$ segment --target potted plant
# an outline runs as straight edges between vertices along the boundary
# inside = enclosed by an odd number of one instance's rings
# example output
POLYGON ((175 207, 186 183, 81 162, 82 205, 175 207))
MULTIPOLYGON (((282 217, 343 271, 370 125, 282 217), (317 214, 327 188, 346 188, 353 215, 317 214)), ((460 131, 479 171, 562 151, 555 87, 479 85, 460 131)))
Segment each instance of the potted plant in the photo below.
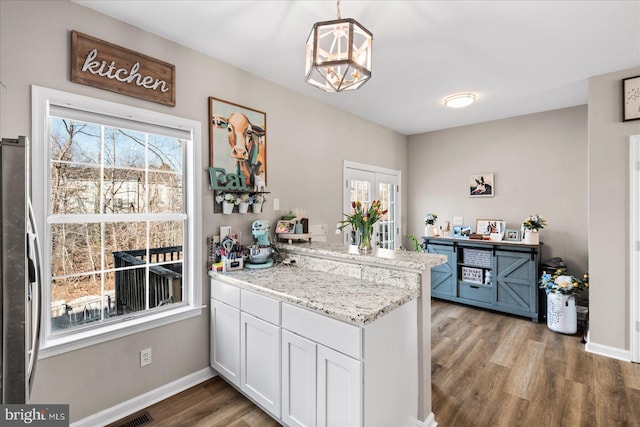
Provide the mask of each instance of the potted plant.
POLYGON ((437 219, 437 214, 432 213, 428 213, 425 218, 424 223, 425 221, 425 236, 428 237, 432 237, 436 235, 436 228, 435 224, 437 219))
POLYGON ((529 216, 525 219, 522 225, 524 229, 524 234, 523 239, 524 243, 535 245, 539 245, 539 230, 546 226, 546 220, 539 215, 541 214, 537 214, 529 216))
POLYGON ((553 331, 570 334, 575 334, 577 331, 577 318, 576 301, 575 296, 589 287, 588 273, 585 273, 582 279, 578 279, 574 276, 568 275, 566 267, 560 267, 552 274, 546 273, 542 275, 539 281, 539 287, 545 290, 547 297, 547 326, 553 331))
POLYGON ((266 200, 266 196, 261 193, 257 193, 252 195, 251 200, 252 205, 252 209, 254 213, 261 213, 263 204, 266 200))
POLYGON ((381 210, 381 200, 373 200, 367 210, 361 201, 352 202, 352 214, 343 214, 346 218, 338 222, 336 232, 338 233, 350 224, 354 231, 358 231, 360 235, 360 240, 358 247, 360 252, 366 253, 372 251, 371 241, 374 225, 380 219, 387 214, 388 210, 381 210))
POLYGON ((238 212, 242 214, 246 213, 248 212, 248 208, 251 203, 251 197, 249 194, 245 193, 241 193, 236 196, 236 198, 235 202, 238 206, 238 212))
POLYGON ((236 201, 236 196, 232 193, 221 192, 217 195, 215 199, 217 203, 221 203, 223 208, 223 214, 230 214, 233 212, 233 208, 236 201))

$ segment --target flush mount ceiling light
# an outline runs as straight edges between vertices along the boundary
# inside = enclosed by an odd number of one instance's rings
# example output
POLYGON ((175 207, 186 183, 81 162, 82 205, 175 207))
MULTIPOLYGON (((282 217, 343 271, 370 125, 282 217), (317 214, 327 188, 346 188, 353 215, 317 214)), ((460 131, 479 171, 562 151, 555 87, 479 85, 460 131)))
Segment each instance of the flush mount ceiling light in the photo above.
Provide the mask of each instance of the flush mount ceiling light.
POLYGON ((462 108, 468 106, 472 104, 476 101, 476 95, 472 93, 461 93, 453 95, 447 97, 444 101, 445 105, 451 108, 462 108))
POLYGON ((371 76, 371 59, 372 33, 353 19, 341 19, 340 10, 340 0, 337 0, 337 20, 314 23, 306 44, 306 59, 305 80, 312 85, 328 92, 336 92, 359 89, 371 76))

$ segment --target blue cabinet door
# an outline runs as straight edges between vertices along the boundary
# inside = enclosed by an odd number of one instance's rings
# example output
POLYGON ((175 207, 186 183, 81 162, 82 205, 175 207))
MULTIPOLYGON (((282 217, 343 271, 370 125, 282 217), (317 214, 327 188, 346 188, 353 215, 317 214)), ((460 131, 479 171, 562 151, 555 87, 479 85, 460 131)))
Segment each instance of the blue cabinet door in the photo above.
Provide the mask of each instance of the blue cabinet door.
POLYGON ((454 246, 450 245, 428 244, 427 248, 427 252, 431 254, 447 255, 447 262, 431 269, 431 296, 449 299, 456 296, 456 256, 454 246))
POLYGON ((538 296, 536 265, 536 255, 529 253, 510 251, 502 251, 498 250, 496 253, 496 305, 505 311, 515 314, 532 316, 530 317, 537 322, 538 314, 538 296))

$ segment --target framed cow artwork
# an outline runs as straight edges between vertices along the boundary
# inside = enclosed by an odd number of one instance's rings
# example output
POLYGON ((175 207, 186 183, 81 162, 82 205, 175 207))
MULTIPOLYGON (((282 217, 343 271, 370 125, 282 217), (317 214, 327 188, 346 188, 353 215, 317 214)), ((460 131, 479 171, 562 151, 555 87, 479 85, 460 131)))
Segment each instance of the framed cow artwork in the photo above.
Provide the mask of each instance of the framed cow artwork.
POLYGON ((209 96, 209 163, 212 179, 213 189, 226 190, 265 191, 266 187, 267 173, 267 132, 266 113, 248 107, 215 98, 209 96))

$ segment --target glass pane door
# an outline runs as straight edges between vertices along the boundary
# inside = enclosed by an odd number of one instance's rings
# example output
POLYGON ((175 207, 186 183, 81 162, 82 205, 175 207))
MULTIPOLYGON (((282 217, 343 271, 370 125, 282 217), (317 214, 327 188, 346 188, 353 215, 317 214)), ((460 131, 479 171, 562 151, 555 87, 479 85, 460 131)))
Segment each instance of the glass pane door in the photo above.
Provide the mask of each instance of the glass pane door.
MULTIPOLYGON (((372 170, 365 170, 361 164, 356 168, 345 165, 344 173, 345 177, 344 206, 343 212, 352 213, 352 202, 360 201, 367 210, 373 200, 381 200, 381 209, 389 211, 376 224, 372 241, 373 245, 383 248, 395 250, 401 243, 399 218, 400 214, 399 191, 400 175, 398 170, 397 174, 378 172, 376 167, 370 167, 372 170)), ((343 240, 345 244, 356 244, 355 233, 351 233, 351 228, 346 227, 343 240)))

